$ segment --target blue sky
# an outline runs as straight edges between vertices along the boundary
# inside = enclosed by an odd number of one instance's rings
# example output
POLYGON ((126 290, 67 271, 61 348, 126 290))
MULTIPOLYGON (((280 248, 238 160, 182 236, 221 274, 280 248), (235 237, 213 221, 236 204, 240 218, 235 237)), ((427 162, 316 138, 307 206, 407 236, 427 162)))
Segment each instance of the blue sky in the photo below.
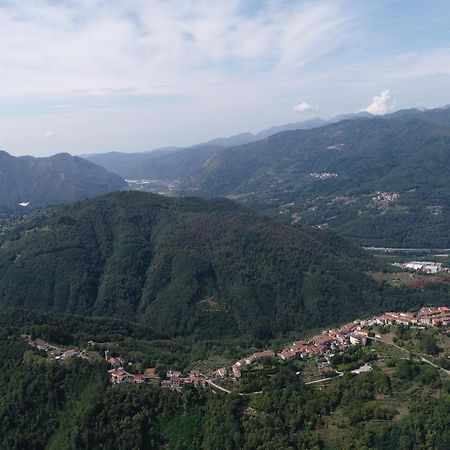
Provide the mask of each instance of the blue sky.
POLYGON ((321 1, 283 0, 260 1, 256 0, 146 0, 10 1, 0 0, 0 147, 14 154, 46 155, 65 151, 75 154, 116 150, 139 151, 170 145, 188 145, 214 138, 318 116, 326 117, 366 109, 378 115, 395 109, 422 106, 435 107, 450 103, 450 2, 434 0, 321 1))

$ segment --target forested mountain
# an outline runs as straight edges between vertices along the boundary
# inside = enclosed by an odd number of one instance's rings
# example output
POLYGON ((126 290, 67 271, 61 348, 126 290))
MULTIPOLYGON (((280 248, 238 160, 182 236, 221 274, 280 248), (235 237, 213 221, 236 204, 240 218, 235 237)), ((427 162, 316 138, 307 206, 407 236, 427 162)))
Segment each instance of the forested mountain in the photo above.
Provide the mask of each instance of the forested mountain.
POLYGON ((0 252, 0 305, 141 320, 159 332, 172 334, 254 335, 262 338, 295 330, 304 330, 384 309, 406 300, 387 296, 382 287, 364 273, 373 263, 364 253, 336 237, 314 231, 308 232, 261 217, 229 200, 205 200, 198 198, 170 198, 128 190, 42 212, 14 229, 10 236, 5 236, 0 252))
POLYGON ((217 152, 195 173, 185 178, 184 191, 207 197, 228 196, 250 205, 258 210, 277 215, 288 221, 310 226, 328 227, 363 244, 374 245, 425 247, 449 247, 450 193, 450 108, 422 112, 417 110, 402 111, 383 117, 347 120, 311 130, 283 132, 254 143, 217 152))
POLYGON ((125 188, 126 184, 118 175, 107 172, 104 168, 78 157, 74 157, 68 154, 59 154, 44 158, 35 158, 30 156, 22 157, 14 157, 0 150, 0 212, 25 212, 38 207, 86 198, 125 188))

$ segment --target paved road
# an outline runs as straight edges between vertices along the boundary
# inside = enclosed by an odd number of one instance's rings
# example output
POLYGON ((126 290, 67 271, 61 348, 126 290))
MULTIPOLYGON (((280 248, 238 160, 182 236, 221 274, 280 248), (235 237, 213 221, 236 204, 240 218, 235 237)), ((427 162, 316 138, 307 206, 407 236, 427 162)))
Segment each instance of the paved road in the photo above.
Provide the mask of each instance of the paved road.
MULTIPOLYGON (((224 388, 221 386, 215 383, 211 380, 207 380, 207 383, 216 388, 220 390, 229 394, 233 393, 229 390, 224 388)), ((236 393, 241 396, 253 395, 262 393, 262 391, 254 391, 256 392, 244 393, 236 393)))
MULTIPOLYGON (((303 384, 308 385, 316 384, 322 382, 324 382, 334 380, 338 377, 335 376, 333 377, 323 378, 321 379, 310 381, 303 384)), ((345 374, 341 372, 337 372, 338 376, 339 377, 341 377, 345 374)))
POLYGON ((229 394, 233 393, 231 391, 224 388, 218 385, 211 380, 207 380, 207 383, 216 388, 220 390, 229 394))
POLYGON ((450 375, 450 371, 443 368, 432 362, 420 355, 420 357, 422 361, 431 365, 434 367, 439 369, 448 375, 450 375))

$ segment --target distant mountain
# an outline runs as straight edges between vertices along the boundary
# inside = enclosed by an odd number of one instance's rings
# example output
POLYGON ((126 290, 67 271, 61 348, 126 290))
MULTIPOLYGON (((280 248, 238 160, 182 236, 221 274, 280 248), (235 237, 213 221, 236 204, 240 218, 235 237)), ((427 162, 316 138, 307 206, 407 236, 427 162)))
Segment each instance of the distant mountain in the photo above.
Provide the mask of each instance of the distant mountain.
POLYGON ((120 171, 124 178, 129 179, 156 179, 164 181, 176 180, 184 178, 200 169, 205 163, 216 151, 228 148, 217 145, 203 144, 192 147, 166 152, 141 161, 138 165, 120 171))
POLYGON ((315 231, 303 231, 257 215, 244 207, 225 199, 171 198, 133 191, 114 193, 42 212, 15 229, 0 241, 0 306, 10 306, 98 316, 110 316, 139 321, 166 335, 248 335, 266 337, 295 330, 305 330, 345 320, 393 306, 396 299, 384 297, 381 286, 364 273, 375 264, 364 253, 335 236, 315 231))
POLYGON ((76 157, 63 153, 44 158, 36 158, 28 156, 22 157, 15 157, 3 151, 0 151, 0 212, 26 212, 41 206, 57 204, 90 197, 125 188, 126 184, 118 175, 107 172, 104 168, 82 158, 76 157))
POLYGON ((424 111, 412 110, 401 111, 385 116, 346 120, 315 129, 283 132, 257 142, 217 152, 205 162, 201 169, 185 178, 182 191, 208 197, 227 196, 289 221, 309 226, 329 227, 363 244, 370 245, 433 247, 449 247, 450 197, 450 108, 424 111))
POLYGON ((215 151, 222 147, 230 147, 255 142, 268 136, 282 131, 298 129, 309 129, 322 126, 328 122, 320 118, 315 118, 306 121, 271 127, 254 134, 248 132, 224 138, 218 138, 186 148, 168 147, 145 152, 132 153, 118 152, 110 152, 102 154, 89 154, 81 156, 103 167, 107 170, 117 174, 127 179, 151 179, 170 180, 189 175, 193 170, 197 170, 215 151))
POLYGON ((298 122, 281 125, 268 128, 261 131, 255 135, 255 141, 263 139, 267 137, 283 131, 299 130, 303 130, 317 128, 325 125, 329 122, 319 117, 311 119, 302 122, 298 122))
POLYGON ((318 117, 300 122, 291 123, 270 127, 255 134, 249 132, 236 135, 226 138, 219 138, 208 141, 199 145, 218 145, 226 147, 241 145, 257 141, 277 133, 285 131, 303 129, 310 129, 322 126, 330 122, 318 117))
POLYGON ((127 153, 114 151, 105 153, 81 155, 80 156, 100 166, 104 167, 107 171, 112 172, 125 177, 128 172, 136 166, 138 166, 143 162, 167 154, 180 149, 177 147, 166 147, 156 149, 146 152, 127 153))

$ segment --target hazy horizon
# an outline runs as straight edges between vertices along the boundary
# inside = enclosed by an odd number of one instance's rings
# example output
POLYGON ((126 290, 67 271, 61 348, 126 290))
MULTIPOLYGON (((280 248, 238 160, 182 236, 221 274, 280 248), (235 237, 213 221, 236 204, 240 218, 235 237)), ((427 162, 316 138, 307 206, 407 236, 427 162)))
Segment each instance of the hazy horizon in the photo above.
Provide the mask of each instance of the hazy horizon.
POLYGON ((434 0, 405 6, 389 0, 368 3, 348 0, 328 1, 248 1, 212 2, 187 0, 182 2, 142 1, 130 3, 121 1, 63 2, 41 1, 32 2, 0 2, 0 24, 3 34, 0 57, 0 148, 14 155, 30 154, 40 156, 63 152, 74 154, 99 153, 110 151, 139 152, 167 146, 188 146, 220 137, 261 130, 270 126, 300 121, 319 116, 326 119, 339 114, 368 110, 376 115, 398 109, 425 106, 432 108, 444 105, 450 91, 450 5, 442 0, 434 0))

